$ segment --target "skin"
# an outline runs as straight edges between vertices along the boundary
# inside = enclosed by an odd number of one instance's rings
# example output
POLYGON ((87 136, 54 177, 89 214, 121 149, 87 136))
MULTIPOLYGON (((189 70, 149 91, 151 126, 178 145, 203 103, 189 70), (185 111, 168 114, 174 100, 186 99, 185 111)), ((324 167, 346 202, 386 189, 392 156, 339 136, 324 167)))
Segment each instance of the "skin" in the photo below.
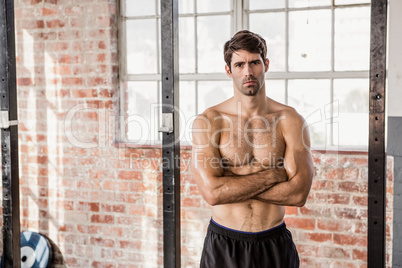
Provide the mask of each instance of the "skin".
POLYGON ((308 129, 304 119, 292 108, 274 101, 266 96, 265 74, 269 67, 269 59, 262 59, 260 55, 243 50, 233 52, 231 67, 225 66, 227 75, 233 80, 234 93, 233 97, 215 106, 209 108, 197 117, 193 124, 193 152, 192 160, 193 173, 202 196, 212 207, 212 218, 218 223, 232 229, 249 232, 258 232, 272 228, 282 223, 285 213, 284 206, 304 206, 310 190, 313 176, 313 170, 308 129))

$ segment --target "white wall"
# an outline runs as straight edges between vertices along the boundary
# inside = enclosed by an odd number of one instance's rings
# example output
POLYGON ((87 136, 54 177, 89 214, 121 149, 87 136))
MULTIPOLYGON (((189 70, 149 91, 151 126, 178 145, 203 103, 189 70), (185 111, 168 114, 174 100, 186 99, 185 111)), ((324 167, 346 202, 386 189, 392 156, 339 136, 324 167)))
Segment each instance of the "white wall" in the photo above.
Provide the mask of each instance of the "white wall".
POLYGON ((387 93, 388 104, 388 116, 395 117, 402 117, 402 28, 401 30, 402 22, 402 0, 390 0, 388 8, 389 8, 389 22, 388 45, 388 89, 387 93))

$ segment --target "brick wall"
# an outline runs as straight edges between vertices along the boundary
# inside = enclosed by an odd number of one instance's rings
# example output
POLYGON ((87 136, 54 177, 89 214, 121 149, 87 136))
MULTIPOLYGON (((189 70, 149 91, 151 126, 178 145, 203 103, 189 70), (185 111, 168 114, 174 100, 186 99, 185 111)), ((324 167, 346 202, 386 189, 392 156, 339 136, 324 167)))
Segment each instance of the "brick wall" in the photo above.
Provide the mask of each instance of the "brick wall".
MULTIPOLYGON (((157 148, 125 148, 115 144, 115 125, 118 103, 118 76, 116 13, 116 0, 16 0, 16 25, 20 155, 21 215, 21 231, 30 230, 45 234, 51 239, 60 255, 54 266, 83 267, 161 267, 163 262, 162 197, 162 176, 160 168, 161 149, 157 148)), ((292 232, 302 260, 302 267, 366 267, 367 225, 367 155, 339 154, 324 154, 314 152, 316 174, 308 202, 303 208, 287 207, 286 223, 292 232)), ((183 147, 181 185, 182 267, 197 267, 207 224, 210 216, 208 205, 202 200, 189 169, 191 150, 183 147)), ((391 267, 391 247, 393 195, 392 159, 389 158, 387 198, 387 263, 391 267)))

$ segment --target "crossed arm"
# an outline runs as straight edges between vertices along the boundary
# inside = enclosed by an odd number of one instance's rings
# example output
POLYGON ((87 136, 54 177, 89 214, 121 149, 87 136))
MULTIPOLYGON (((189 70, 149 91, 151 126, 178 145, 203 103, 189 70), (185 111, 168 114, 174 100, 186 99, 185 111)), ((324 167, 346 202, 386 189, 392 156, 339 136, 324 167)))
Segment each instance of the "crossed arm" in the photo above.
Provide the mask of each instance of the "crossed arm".
POLYGON ((254 197, 254 199, 278 205, 295 206, 303 206, 307 199, 311 187, 314 171, 310 149, 310 140, 307 125, 303 119, 299 116, 295 116, 291 120, 285 121, 283 126, 287 130, 283 132, 286 145, 284 160, 285 168, 288 176, 288 180, 277 184, 258 195, 254 197))
POLYGON ((286 144, 285 159, 285 168, 269 168, 250 174, 241 176, 233 174, 229 175, 224 169, 221 163, 221 156, 218 149, 219 139, 219 123, 213 122, 210 115, 206 116, 198 116, 194 122, 193 127, 193 151, 192 162, 193 172, 201 194, 206 201, 211 205, 215 205, 240 202, 252 199, 256 199, 265 202, 281 205, 291 205, 302 206, 306 201, 311 185, 313 170, 312 162, 309 150, 310 146, 307 127, 303 128, 303 120, 297 118, 296 122, 290 120, 283 126, 289 128, 284 135, 286 144), (295 134, 291 130, 296 130, 295 134))

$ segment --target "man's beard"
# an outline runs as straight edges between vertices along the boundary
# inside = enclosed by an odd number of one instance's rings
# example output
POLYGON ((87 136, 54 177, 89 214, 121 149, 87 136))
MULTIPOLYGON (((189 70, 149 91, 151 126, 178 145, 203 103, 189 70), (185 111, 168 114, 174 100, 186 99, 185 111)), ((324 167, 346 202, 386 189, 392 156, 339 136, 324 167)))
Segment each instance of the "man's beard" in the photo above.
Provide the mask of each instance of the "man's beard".
POLYGON ((248 79, 244 81, 242 81, 242 84, 241 91, 244 95, 249 96, 255 96, 259 91, 260 87, 260 83, 255 79, 248 79), (244 83, 248 81, 254 81, 256 82, 255 85, 246 86, 245 88, 244 83))

